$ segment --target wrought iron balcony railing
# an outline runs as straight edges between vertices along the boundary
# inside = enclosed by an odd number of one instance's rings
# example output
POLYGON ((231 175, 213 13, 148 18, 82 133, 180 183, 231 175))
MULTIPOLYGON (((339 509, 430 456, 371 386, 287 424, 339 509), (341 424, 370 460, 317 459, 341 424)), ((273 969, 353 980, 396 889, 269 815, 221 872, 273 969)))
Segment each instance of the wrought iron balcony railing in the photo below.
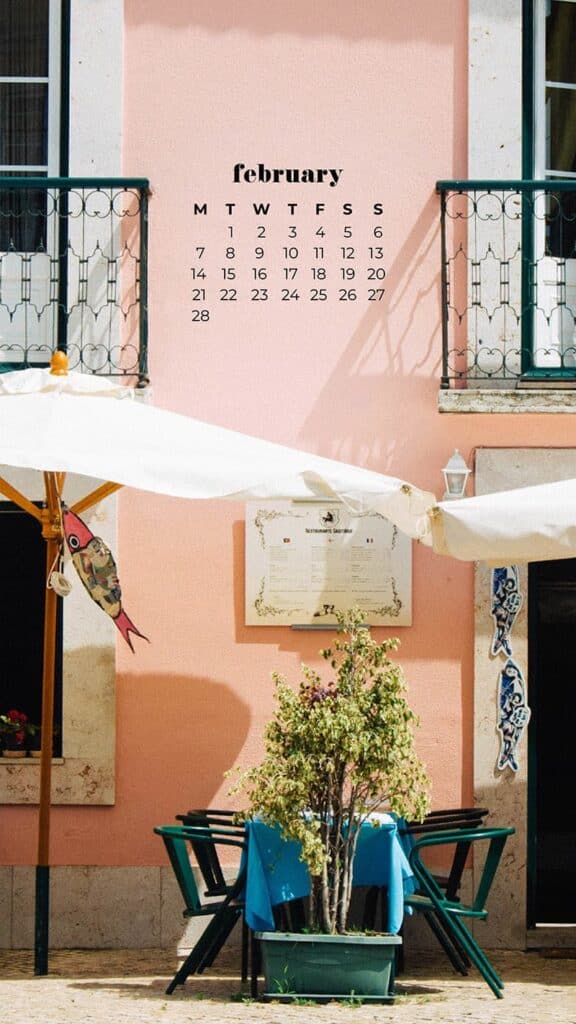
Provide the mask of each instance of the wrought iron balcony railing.
POLYGON ((146 179, 9 177, 1 176, 0 181, 0 370, 48 364, 56 347, 67 352, 70 368, 101 375, 118 377, 142 387, 148 382, 147 349, 147 232, 149 183, 146 179))
POLYGON ((559 386, 576 386, 576 180, 548 180, 524 181, 441 181, 436 184, 441 200, 443 366, 442 387, 447 388, 497 388, 536 385, 549 381, 559 386))

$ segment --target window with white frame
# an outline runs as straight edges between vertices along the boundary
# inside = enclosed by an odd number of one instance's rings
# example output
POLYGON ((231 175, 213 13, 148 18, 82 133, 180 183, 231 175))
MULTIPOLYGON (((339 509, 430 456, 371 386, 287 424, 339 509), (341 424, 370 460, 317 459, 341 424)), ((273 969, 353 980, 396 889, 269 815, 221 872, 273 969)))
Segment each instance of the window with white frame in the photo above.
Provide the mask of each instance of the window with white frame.
POLYGON ((576 0, 541 0, 537 7, 536 29, 535 80, 536 110, 535 155, 535 178, 551 177, 574 178, 576 182, 576 0))
MULTIPOLYGON (((0 26, 0 177, 41 177, 59 174, 60 127, 60 0, 2 0, 0 26)), ((0 251, 34 252, 46 247, 46 195, 44 191, 25 190, 17 193, 2 192, 0 207, 0 251)))
POLYGON ((36 179, 60 175, 62 0, 0 0, 0 370, 48 363, 53 346, 58 316, 58 217, 54 215, 57 199, 44 188, 21 186, 22 179, 36 179))
POLYGON ((538 299, 535 310, 534 333, 534 368, 561 368, 571 374, 576 368, 576 61, 574 56, 576 40, 576 0, 536 0, 534 8, 534 133, 533 176, 536 180, 551 179, 551 190, 535 200, 534 250, 538 268, 536 281, 538 299), (561 179, 565 182, 554 191, 554 183, 561 179), (574 179, 574 188, 564 183, 574 179))

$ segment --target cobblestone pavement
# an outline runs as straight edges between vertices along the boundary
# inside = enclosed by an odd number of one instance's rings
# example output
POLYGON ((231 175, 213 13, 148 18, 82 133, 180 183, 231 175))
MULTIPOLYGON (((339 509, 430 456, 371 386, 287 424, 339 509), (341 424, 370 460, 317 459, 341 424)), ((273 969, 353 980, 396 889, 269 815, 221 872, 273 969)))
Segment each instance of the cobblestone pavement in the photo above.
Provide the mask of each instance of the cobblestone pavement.
POLYGON ((490 956, 506 983, 504 1000, 496 1000, 476 973, 461 979, 436 955, 418 954, 417 962, 407 964, 406 973, 398 984, 398 996, 394 1005, 284 1005, 252 1001, 240 992, 237 958, 222 957, 208 975, 188 978, 185 988, 166 998, 164 990, 176 967, 176 959, 164 950, 116 950, 108 951, 56 951, 51 953, 49 976, 33 977, 33 957, 29 951, 0 951, 0 1024, 142 1024, 211 1022, 273 1024, 365 1024, 394 1022, 409 1024, 576 1024, 576 950, 548 954, 496 952, 490 956))

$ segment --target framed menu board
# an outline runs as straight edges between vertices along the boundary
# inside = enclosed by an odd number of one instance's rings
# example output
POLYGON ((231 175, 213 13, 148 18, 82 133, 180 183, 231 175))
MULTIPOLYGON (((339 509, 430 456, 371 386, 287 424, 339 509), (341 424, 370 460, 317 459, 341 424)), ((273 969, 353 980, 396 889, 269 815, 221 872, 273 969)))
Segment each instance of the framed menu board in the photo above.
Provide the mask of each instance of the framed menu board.
POLYGON ((408 626, 412 623, 411 594, 411 541, 380 513, 370 512, 355 514, 339 502, 250 502, 246 507, 246 625, 334 626, 337 622, 336 613, 355 605, 365 610, 369 625, 408 626))

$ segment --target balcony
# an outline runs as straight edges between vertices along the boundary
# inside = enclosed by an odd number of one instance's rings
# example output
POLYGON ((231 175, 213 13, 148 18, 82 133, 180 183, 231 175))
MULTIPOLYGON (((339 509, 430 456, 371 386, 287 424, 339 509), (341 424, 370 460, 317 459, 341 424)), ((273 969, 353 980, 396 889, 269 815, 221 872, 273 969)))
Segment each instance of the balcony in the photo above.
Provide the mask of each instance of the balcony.
POLYGON ((55 348, 67 351, 70 369, 116 378, 129 385, 143 387, 148 383, 147 340, 147 229, 149 182, 145 179, 0 177, 0 371, 48 364, 55 348))
POLYGON ((548 180, 538 181, 438 181, 441 204, 442 284, 442 375, 440 403, 441 411, 510 411, 524 405, 527 411, 576 411, 576 180, 548 180))

